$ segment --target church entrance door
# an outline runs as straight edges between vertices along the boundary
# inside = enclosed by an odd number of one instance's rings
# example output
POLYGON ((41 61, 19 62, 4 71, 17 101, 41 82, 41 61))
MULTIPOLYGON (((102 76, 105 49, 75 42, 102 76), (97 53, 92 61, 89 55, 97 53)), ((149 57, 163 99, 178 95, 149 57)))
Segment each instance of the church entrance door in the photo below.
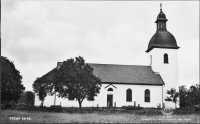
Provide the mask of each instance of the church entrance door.
POLYGON ((107 95, 107 105, 108 107, 112 107, 113 105, 113 95, 107 95))

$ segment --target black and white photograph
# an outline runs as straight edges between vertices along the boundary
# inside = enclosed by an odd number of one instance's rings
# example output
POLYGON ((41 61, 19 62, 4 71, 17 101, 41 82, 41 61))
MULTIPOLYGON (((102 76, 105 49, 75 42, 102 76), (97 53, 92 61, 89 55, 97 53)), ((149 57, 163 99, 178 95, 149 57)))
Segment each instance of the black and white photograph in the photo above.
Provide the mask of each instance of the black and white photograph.
POLYGON ((1 44, 1 123, 200 123, 200 98, 199 69, 199 1, 163 1, 105 0, 9 0, 1 0, 1 35, 0 33, 1 44))

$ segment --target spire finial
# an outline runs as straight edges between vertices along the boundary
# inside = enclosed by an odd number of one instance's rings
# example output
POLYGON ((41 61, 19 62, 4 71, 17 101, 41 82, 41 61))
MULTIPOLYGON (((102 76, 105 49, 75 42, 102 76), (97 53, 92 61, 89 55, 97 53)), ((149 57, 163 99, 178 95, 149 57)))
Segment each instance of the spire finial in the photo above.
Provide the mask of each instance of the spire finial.
POLYGON ((160 10, 162 10, 162 3, 160 3, 160 10))

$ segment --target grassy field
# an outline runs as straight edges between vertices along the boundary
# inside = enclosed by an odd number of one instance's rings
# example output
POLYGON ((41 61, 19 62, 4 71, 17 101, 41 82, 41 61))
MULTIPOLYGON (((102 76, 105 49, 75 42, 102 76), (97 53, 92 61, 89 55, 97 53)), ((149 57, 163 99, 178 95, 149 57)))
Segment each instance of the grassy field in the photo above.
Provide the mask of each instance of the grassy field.
POLYGON ((106 111, 100 111, 89 113, 69 113, 61 112, 63 113, 49 112, 45 112, 29 111, 23 110, 25 111, 17 110, 2 110, 1 113, 1 123, 199 123, 200 121, 200 115, 199 113, 187 114, 173 114, 170 116, 165 116, 159 111, 161 110, 155 110, 151 111, 145 110, 122 111, 110 111, 104 110, 106 111))

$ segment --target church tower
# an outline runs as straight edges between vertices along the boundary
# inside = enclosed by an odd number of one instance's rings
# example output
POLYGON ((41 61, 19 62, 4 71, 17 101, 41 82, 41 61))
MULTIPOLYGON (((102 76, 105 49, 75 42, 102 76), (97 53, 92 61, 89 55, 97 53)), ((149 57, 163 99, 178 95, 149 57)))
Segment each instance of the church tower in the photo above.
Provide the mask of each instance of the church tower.
MULTIPOLYGON (((163 104, 164 102, 166 108, 175 108, 175 104, 173 102, 169 102, 164 100, 167 96, 170 96, 167 94, 167 90, 171 90, 169 89, 174 88, 177 90, 175 91, 179 91, 178 72, 178 49, 180 48, 177 44, 175 37, 169 32, 168 33, 166 23, 168 20, 162 10, 162 8, 160 8, 160 12, 158 16, 157 15, 157 20, 155 21, 157 29, 155 34, 152 37, 148 45, 148 47, 146 51, 149 54, 151 66, 153 71, 160 74, 165 84, 163 88, 163 104)), ((179 103, 177 103, 177 107, 179 107, 179 103)))

